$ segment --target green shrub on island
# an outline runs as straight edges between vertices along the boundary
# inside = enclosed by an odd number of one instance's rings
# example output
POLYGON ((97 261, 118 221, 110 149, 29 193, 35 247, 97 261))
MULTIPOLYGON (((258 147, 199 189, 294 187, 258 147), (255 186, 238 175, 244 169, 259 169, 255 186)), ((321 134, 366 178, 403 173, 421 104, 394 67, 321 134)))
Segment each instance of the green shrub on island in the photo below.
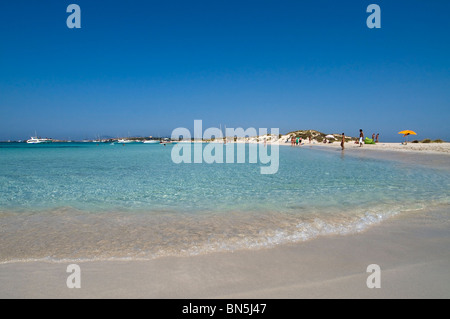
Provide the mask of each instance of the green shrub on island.
MULTIPOLYGON (((425 139, 421 141, 420 142, 421 143, 443 143, 446 142, 441 139, 432 140, 428 138, 426 139, 425 139)), ((415 140, 411 142, 414 143, 420 143, 418 142, 420 141, 415 140)))
POLYGON ((302 138, 300 139, 304 140, 308 139, 308 135, 306 134, 301 133, 299 134, 298 134, 294 137, 298 138, 302 138))

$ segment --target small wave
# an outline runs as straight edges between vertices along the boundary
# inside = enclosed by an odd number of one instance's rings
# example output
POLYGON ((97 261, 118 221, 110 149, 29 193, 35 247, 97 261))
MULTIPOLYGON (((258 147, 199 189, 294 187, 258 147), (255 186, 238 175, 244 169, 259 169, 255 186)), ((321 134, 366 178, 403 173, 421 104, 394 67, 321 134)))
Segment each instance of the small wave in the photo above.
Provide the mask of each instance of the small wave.
POLYGON ((38 219, 40 223, 27 225, 34 230, 27 236, 27 231, 16 234, 11 233, 4 236, 2 264, 36 262, 61 263, 78 263, 98 261, 146 261, 167 256, 193 256, 219 252, 231 252, 241 250, 255 250, 275 247, 279 245, 303 242, 326 236, 357 234, 407 210, 416 210, 422 207, 403 209, 379 210, 326 214, 313 213, 306 216, 295 216, 276 213, 266 213, 261 215, 243 214, 227 214, 223 216, 174 216, 170 218, 155 219, 140 215, 134 216, 119 216, 106 218, 107 214, 101 216, 81 215, 78 210, 75 216, 66 219, 66 213, 60 216, 52 214, 50 219, 38 219), (14 256, 16 251, 22 251, 22 256, 14 256))

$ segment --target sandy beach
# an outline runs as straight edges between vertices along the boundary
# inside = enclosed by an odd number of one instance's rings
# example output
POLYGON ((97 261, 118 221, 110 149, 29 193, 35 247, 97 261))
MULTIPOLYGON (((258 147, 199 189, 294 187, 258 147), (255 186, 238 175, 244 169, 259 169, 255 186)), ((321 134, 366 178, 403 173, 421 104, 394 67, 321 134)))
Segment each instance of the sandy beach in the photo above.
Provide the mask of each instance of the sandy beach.
MULTIPOLYGON (((365 144, 361 147, 353 142, 345 143, 345 149, 349 150, 362 149, 372 151, 389 151, 413 153, 442 154, 450 154, 450 143, 410 143, 406 144, 396 143, 385 143, 369 144, 365 144)), ((322 147, 327 147, 332 148, 341 149, 340 142, 335 142, 326 144, 322 143, 311 143, 311 144, 306 141, 303 146, 322 147)))
POLYGON ((450 222, 447 218, 449 207, 442 207, 431 211, 417 212, 390 220, 361 234, 325 237, 307 242, 254 251, 239 251, 232 253, 219 253, 189 257, 170 257, 147 261, 119 262, 91 262, 79 263, 81 270, 81 289, 67 289, 66 284, 66 263, 17 263, 0 265, 0 298, 292 298, 450 298, 450 222), (381 268, 381 288, 369 289, 365 283, 369 274, 366 270, 369 264, 378 264, 381 268))
MULTIPOLYGON (((429 154, 450 154, 450 143, 446 142, 438 143, 415 143, 409 142, 405 144, 398 142, 382 142, 374 144, 365 144, 361 147, 353 140, 345 143, 345 149, 348 150, 365 149, 363 150, 378 151, 405 152, 410 154, 414 153, 429 154)), ((289 133, 278 138, 269 135, 258 137, 242 138, 238 138, 236 142, 239 143, 251 143, 264 144, 264 139, 268 140, 267 144, 276 144, 282 146, 291 146, 290 141, 291 137, 289 133)), ((313 138, 311 142, 307 139, 302 140, 302 145, 295 145, 295 147, 303 147, 307 146, 317 148, 341 149, 340 142, 340 139, 331 139, 332 143, 324 143, 313 138)), ((232 142, 232 138, 228 137, 228 143, 232 142)))

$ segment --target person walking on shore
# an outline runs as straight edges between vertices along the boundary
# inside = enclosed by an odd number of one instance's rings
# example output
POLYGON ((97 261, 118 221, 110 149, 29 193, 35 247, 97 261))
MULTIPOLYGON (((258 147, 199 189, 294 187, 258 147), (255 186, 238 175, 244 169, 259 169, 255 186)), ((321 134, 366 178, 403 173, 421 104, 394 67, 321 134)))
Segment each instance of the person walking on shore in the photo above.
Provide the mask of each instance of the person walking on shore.
POLYGON ((341 144, 340 143, 342 150, 344 150, 345 146, 344 147, 345 141, 345 133, 342 133, 342 137, 341 144))
POLYGON ((379 133, 376 134, 376 138, 375 142, 378 143, 379 141, 379 133))
POLYGON ((375 133, 373 133, 372 136, 372 141, 375 142, 375 133))
POLYGON ((361 148, 363 146, 364 138, 364 134, 362 129, 360 129, 360 137, 359 142, 361 148))

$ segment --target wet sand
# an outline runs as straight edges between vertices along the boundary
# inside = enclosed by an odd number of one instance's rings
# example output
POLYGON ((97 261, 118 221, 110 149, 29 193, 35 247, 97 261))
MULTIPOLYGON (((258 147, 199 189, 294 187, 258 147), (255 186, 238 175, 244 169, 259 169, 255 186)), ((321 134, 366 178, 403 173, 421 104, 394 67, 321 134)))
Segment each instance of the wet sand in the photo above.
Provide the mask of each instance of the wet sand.
POLYGON ((449 207, 445 206, 435 210, 410 213, 392 219, 363 233, 353 235, 324 237, 306 242, 253 251, 243 251, 187 257, 167 257, 149 261, 109 262, 81 262, 81 289, 69 289, 66 285, 68 263, 27 262, 0 265, 0 298, 450 298, 450 234, 449 207), (369 289, 365 283, 369 274, 366 270, 369 264, 378 264, 381 268, 381 288, 369 289))

